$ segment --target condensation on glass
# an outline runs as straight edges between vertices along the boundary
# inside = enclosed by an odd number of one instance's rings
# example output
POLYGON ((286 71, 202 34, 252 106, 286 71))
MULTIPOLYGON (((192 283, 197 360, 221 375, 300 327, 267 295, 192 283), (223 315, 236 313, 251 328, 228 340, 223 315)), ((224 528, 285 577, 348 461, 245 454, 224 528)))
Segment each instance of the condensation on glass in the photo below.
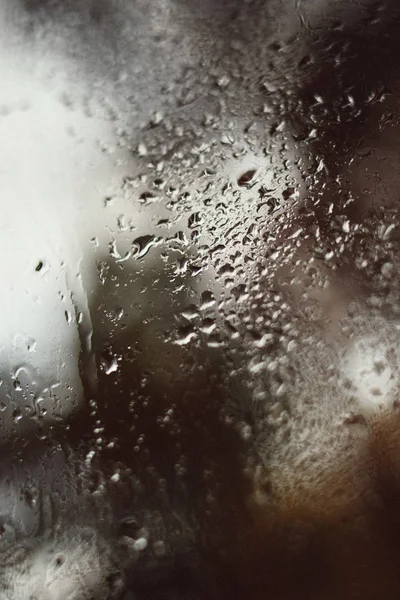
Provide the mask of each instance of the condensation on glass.
POLYGON ((399 125, 399 8, 394 1, 233 0, 3 0, 0 7, 0 199, 1 250, 0 441, 0 600, 177 599, 369 600, 399 598, 398 555, 400 478, 399 356, 400 352, 399 125))

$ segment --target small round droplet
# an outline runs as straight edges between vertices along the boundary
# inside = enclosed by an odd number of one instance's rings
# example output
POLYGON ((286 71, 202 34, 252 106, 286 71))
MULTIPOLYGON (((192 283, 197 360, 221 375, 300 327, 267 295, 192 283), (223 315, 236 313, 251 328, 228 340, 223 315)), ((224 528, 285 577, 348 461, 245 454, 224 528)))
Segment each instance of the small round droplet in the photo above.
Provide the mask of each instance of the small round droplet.
POLYGON ((147 548, 148 544, 147 538, 141 537, 137 539, 134 544, 134 549, 140 552, 145 550, 147 548))
POLYGON ((392 277, 394 273, 394 267, 393 263, 387 262, 386 262, 382 265, 381 269, 381 273, 384 277, 388 279, 392 278, 392 277))
POLYGON ((55 560, 55 563, 57 567, 58 567, 62 566, 65 562, 65 556, 63 555, 58 555, 55 560))

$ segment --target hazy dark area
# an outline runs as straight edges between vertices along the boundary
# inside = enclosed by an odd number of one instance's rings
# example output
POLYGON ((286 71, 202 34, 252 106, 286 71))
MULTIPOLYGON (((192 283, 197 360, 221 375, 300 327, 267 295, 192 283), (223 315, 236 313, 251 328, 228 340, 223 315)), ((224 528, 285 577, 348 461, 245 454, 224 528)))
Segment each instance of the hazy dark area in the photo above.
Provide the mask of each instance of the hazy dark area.
POLYGON ((2 198, 2 342, 0 348, 0 600, 178 599, 367 600, 398 598, 400 431, 399 415, 400 305, 399 185, 400 7, 396 1, 137 0, 1 0, 0 9, 0 191, 2 198))

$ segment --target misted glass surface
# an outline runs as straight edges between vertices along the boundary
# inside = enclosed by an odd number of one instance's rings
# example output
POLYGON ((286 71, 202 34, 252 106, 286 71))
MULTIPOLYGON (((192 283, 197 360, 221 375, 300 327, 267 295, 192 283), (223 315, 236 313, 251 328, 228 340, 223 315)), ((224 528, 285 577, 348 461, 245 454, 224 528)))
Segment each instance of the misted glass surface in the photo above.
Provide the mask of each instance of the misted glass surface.
POLYGON ((400 415, 399 411, 400 305, 399 175, 400 171, 400 6, 396 0, 0 0, 0 272, 1 276, 0 415, 0 600, 264 600, 396 600, 400 597, 400 415))

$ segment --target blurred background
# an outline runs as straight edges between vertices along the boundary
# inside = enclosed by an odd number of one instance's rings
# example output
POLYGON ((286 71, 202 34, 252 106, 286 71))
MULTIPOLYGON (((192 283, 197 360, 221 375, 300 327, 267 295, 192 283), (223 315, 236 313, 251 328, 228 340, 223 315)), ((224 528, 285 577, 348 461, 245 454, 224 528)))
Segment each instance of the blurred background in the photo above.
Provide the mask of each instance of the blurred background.
MULTIPOLYGON (((120 522, 134 514, 147 525, 124 530, 123 536, 138 541, 137 530, 155 528, 171 556, 197 555, 199 529, 210 546, 224 547, 235 543, 236 529, 230 533, 228 523, 237 519, 247 486, 243 473, 260 465, 268 470, 268 497, 299 489, 311 497, 330 476, 329 465, 353 460, 367 434, 362 419, 380 407, 391 408, 398 398, 399 311, 398 142, 399 117, 398 34, 400 6, 394 1, 233 0, 64 0, 0 0, 0 209, 1 253, 0 436, 2 447, 1 511, 14 539, 39 539, 69 519, 72 505, 86 525, 106 531, 105 539, 121 537, 120 522), (77 490, 71 464, 83 475, 82 491, 77 490), (39 514, 49 497, 55 509, 39 514), (101 500, 86 500, 96 489, 101 500)), ((119 583, 94 579, 57 593, 39 578, 24 584, 11 567, 4 577, 11 597, 26 598, 31 585, 47 598, 82 598, 98 585, 96 598, 121 593, 119 583)), ((159 570, 160 556, 152 545, 151 557, 142 559, 144 572, 159 570)), ((228 582, 214 597, 233 593, 228 582)), ((199 587, 210 593, 210 573, 199 587)), ((314 597, 306 582, 304 597, 314 597)), ((65 545, 65 533, 55 539, 65 545)))

